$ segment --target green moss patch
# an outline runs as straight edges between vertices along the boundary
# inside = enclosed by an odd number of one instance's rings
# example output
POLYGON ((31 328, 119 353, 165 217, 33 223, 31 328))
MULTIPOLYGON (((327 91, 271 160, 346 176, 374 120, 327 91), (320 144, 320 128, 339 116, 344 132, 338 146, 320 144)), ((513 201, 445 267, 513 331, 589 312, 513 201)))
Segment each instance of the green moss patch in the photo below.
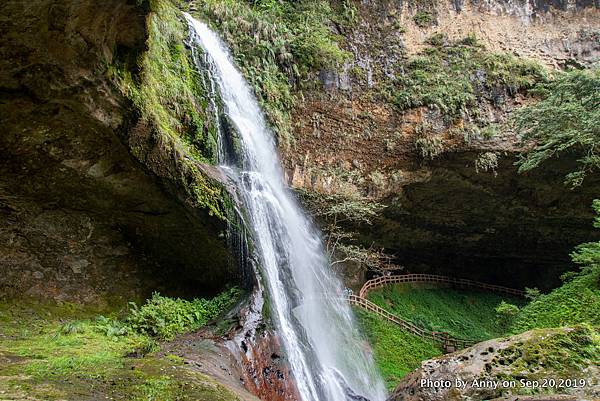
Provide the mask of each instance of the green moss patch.
POLYGON ((147 49, 137 62, 137 66, 118 66, 117 70, 108 71, 117 75, 121 88, 134 103, 144 119, 154 125, 161 134, 177 139, 182 139, 188 151, 198 160, 208 162, 216 162, 216 131, 208 107, 209 103, 208 92, 203 86, 201 77, 194 64, 191 54, 184 46, 188 36, 188 29, 181 12, 166 0, 151 0, 150 4, 151 12, 147 21, 148 36, 147 49), (130 72, 139 71, 138 75, 130 72))
POLYGON ((381 307, 428 330, 435 331, 444 331, 455 337, 469 339, 484 340, 506 335, 506 327, 497 318, 495 308, 504 300, 511 303, 522 304, 521 300, 486 292, 448 288, 415 288, 410 285, 400 285, 387 286, 370 292, 368 298, 381 307))
POLYGON ((184 188, 192 205, 204 208, 212 215, 226 219, 227 195, 222 185, 202 172, 196 163, 214 164, 217 160, 217 131, 215 119, 210 108, 209 91, 204 86, 201 72, 197 70, 191 52, 184 46, 188 36, 188 27, 180 10, 168 0, 150 0, 149 5, 151 11, 147 19, 147 49, 132 66, 130 61, 108 67, 106 72, 117 84, 126 97, 131 100, 145 127, 153 132, 138 142, 130 141, 131 152, 141 161, 159 175, 179 182, 184 188), (157 150, 162 156, 154 154, 157 150))
MULTIPOLYGON (((517 381, 523 379, 543 381, 545 379, 592 379, 590 371, 600 365, 600 332, 589 326, 581 325, 571 329, 537 329, 524 334, 525 339, 499 351, 497 356, 489 363, 501 372, 496 374, 497 378, 517 381)), ((518 393, 526 394, 563 392, 569 388, 541 388, 535 389, 521 388, 518 393)))
POLYGON ((362 330, 372 346, 376 363, 382 374, 388 389, 392 390, 405 375, 419 367, 422 361, 441 355, 441 351, 436 344, 404 331, 396 325, 383 319, 372 313, 356 309, 355 311, 362 330))

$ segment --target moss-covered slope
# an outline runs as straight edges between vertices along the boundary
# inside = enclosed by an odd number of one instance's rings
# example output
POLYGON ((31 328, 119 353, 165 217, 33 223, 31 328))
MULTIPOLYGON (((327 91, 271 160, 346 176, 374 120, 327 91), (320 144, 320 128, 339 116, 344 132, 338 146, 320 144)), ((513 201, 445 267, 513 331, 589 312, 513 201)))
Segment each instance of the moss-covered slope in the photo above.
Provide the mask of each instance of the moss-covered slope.
MULTIPOLYGON (((114 310, 93 308, 70 304, 47 304, 20 302, 0 302, 0 393, 3 399, 52 400, 110 399, 123 401, 174 400, 232 401, 240 399, 239 395, 185 364, 182 358, 159 352, 158 342, 141 328, 159 324, 150 317, 186 321, 187 315, 180 310, 185 306, 184 301, 171 300, 163 303, 159 310, 155 303, 147 305, 141 309, 145 315, 145 326, 141 326, 141 313, 137 313, 122 323, 114 310)), ((196 307, 196 312, 207 318, 215 316, 215 311, 221 311, 220 301, 201 301, 214 309, 207 314, 196 307)), ((248 394, 247 399, 255 399, 248 394)))
POLYGON ((409 285, 395 285, 369 292, 369 299, 381 307, 430 331, 444 331, 455 337, 482 341, 507 334, 507 328, 496 317, 495 309, 504 300, 511 303, 521 304, 525 301, 492 293, 446 288, 415 288, 409 285))
POLYGON ((373 351, 373 356, 389 391, 393 390, 402 378, 420 366, 422 361, 442 354, 442 351, 437 344, 423 339, 404 330, 395 324, 385 320, 375 314, 360 310, 355 310, 362 330, 368 339, 373 351))

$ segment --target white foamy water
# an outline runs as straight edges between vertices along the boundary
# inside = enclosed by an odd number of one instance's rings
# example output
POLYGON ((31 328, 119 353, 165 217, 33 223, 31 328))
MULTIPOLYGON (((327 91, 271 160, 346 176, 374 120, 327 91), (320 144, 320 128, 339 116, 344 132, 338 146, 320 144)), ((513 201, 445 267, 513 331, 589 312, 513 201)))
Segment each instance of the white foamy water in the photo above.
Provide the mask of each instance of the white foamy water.
MULTIPOLYGON (((225 113, 240 139, 236 154, 229 154, 222 144, 232 138, 220 138, 221 149, 219 154, 234 181, 245 208, 261 270, 262 279, 268 291, 272 316, 282 340, 292 373, 303 401, 383 401, 386 397, 385 388, 375 368, 368 345, 358 332, 349 306, 341 297, 343 288, 341 282, 331 270, 318 233, 286 187, 273 137, 255 97, 240 72, 236 69, 226 46, 207 25, 186 14, 190 29, 190 41, 201 49, 204 59, 199 68, 208 68, 212 87, 219 95, 225 113)), ((227 130, 221 130, 221 135, 225 135, 227 130)))

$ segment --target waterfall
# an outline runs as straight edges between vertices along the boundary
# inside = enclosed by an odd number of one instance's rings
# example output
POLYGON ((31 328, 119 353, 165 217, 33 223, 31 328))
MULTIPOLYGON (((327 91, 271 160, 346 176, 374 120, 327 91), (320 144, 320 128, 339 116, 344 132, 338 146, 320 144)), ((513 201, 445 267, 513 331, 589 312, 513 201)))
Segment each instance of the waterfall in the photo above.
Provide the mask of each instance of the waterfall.
POLYGON ((245 209, 260 267, 260 274, 268 292, 272 315, 283 344, 302 401, 383 401, 386 397, 386 392, 369 353, 369 347, 357 330, 350 307, 342 298, 343 286, 330 267, 319 235, 286 187, 274 140, 255 97, 240 72, 236 69, 226 46, 207 25, 186 14, 190 29, 190 39, 198 60, 198 52, 203 52, 201 68, 207 69, 211 88, 220 99, 227 124, 231 129, 221 129, 220 135, 235 135, 235 138, 221 137, 220 163, 234 182, 245 209))

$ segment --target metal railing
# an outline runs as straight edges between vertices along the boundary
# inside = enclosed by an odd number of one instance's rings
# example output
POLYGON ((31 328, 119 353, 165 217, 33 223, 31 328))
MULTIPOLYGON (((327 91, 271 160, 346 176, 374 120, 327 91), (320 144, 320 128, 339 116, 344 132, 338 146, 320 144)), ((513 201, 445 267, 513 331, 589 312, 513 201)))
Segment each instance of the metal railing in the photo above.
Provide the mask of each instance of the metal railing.
POLYGON ((424 339, 435 341, 441 345, 445 351, 449 351, 466 348, 480 342, 477 340, 456 338, 445 332, 429 331, 422 328, 407 320, 401 318, 380 307, 367 299, 354 295, 349 295, 348 300, 350 304, 360 307, 398 325, 404 329, 424 339))

